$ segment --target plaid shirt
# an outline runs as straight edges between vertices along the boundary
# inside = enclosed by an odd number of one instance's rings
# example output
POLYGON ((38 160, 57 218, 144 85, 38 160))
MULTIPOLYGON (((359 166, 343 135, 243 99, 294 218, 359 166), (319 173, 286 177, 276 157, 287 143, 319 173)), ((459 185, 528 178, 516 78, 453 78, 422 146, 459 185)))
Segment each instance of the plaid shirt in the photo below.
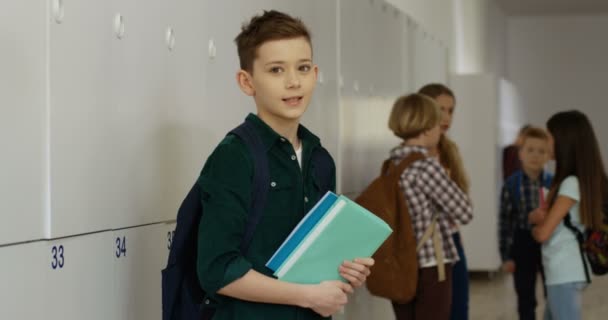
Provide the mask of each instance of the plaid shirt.
POLYGON ((506 180, 502 189, 501 195, 499 219, 499 247, 502 260, 507 261, 512 259, 512 247, 515 233, 519 230, 526 231, 531 231, 532 226, 528 223, 528 216, 530 212, 539 207, 540 202, 539 195, 539 190, 541 186, 549 187, 552 179, 551 175, 547 174, 541 172, 539 178, 533 181, 525 174, 521 170, 516 172, 506 180))
MULTIPOLYGON (((452 239, 451 221, 466 224, 472 219, 472 207, 468 197, 449 177, 437 159, 433 157, 428 157, 411 164, 401 175, 400 186, 404 194, 412 220, 414 232, 418 241, 420 241, 424 233, 431 225, 433 217, 437 215, 437 224, 443 246, 444 258, 445 263, 458 261, 458 254, 452 239)), ((420 267, 431 267, 437 265, 432 239, 429 239, 418 252, 418 262, 420 267)), ((401 145, 391 150, 390 156, 396 163, 405 158, 412 153, 428 154, 427 149, 419 146, 407 146, 401 145)))

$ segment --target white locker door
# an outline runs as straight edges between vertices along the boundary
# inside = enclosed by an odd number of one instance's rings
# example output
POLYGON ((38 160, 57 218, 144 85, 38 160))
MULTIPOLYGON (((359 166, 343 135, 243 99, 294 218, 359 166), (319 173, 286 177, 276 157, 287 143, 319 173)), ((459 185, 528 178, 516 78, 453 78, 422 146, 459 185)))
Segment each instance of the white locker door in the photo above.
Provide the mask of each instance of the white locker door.
POLYGON ((337 14, 337 1, 314 0, 305 2, 289 1, 290 8, 289 13, 301 18, 310 30, 313 44, 313 60, 319 67, 319 76, 313 97, 307 110, 303 117, 302 122, 306 127, 319 136, 324 147, 328 149, 335 161, 338 154, 339 119, 338 114, 339 109, 338 96, 338 60, 337 53, 339 45, 336 20, 337 14))
POLYGON ((10 246, 0 248, 0 283, 2 283, 2 290, 0 290, 0 319, 39 319, 50 318, 51 314, 45 308, 45 275, 49 267, 48 260, 44 258, 47 253, 44 241, 29 243, 10 246))
POLYGON ((13 0, 3 2, 0 12, 0 50, 2 54, 0 61, 0 156, 2 164, 0 168, 0 211, 5 222, 11 222, 0 224, 0 245, 43 238, 44 234, 44 215, 46 210, 47 160, 46 143, 47 131, 46 102, 46 22, 48 18, 45 1, 25 1, 13 0))
POLYGON ((164 224, 155 224, 147 226, 118 230, 113 231, 113 242, 114 278, 114 296, 117 314, 115 320, 145 319, 150 320, 161 320, 161 271, 165 264, 167 251, 164 224))
POLYGON ((52 15, 48 20, 49 28, 50 142, 50 186, 52 202, 49 237, 53 238, 101 230, 109 229, 112 217, 109 213, 116 212, 121 203, 120 198, 127 198, 120 183, 122 178, 115 168, 122 160, 118 154, 116 137, 118 133, 117 122, 118 114, 113 106, 111 89, 113 78, 111 72, 112 57, 111 50, 113 19, 108 1, 49 1, 52 15))
POLYGON ((159 221, 165 199, 163 192, 165 174, 171 174, 164 171, 170 164, 169 150, 165 147, 167 138, 167 114, 170 108, 165 81, 168 49, 166 43, 167 13, 165 12, 167 0, 116 0, 110 2, 112 6, 112 14, 117 22, 122 22, 121 33, 112 38, 112 79, 113 100, 109 106, 113 119, 113 131, 108 133, 108 140, 113 144, 105 146, 105 152, 112 153, 115 161, 102 167, 105 173, 115 175, 114 192, 108 200, 114 203, 116 210, 110 212, 112 228, 130 227, 159 221))
POLYGON ((448 80, 448 54, 447 47, 439 40, 420 26, 416 26, 414 33, 414 82, 416 91, 428 83, 442 83, 446 84, 448 80))
POLYGON ((46 272, 46 291, 44 292, 46 303, 45 311, 46 319, 53 320, 100 320, 115 319, 116 309, 113 287, 114 270, 113 259, 113 232, 104 232, 74 237, 58 239, 47 242, 45 250, 46 272))
POLYGON ((209 150, 219 142, 210 139, 208 129, 201 125, 205 118, 216 117, 223 112, 219 108, 206 112, 204 107, 205 91, 205 79, 207 64, 208 46, 205 33, 205 18, 207 1, 174 0, 176 1, 164 1, 169 8, 165 11, 169 19, 166 26, 167 38, 167 53, 166 94, 168 98, 167 110, 167 124, 163 130, 165 151, 163 155, 164 160, 162 164, 163 180, 163 194, 162 221, 174 220, 179 206, 194 182, 198 177, 209 150))
POLYGON ((256 113, 255 104, 252 98, 242 93, 236 82, 236 72, 240 69, 236 46, 234 40, 240 31, 243 23, 248 22, 254 14, 261 14, 266 9, 272 8, 272 2, 268 0, 239 0, 237 1, 208 1, 205 17, 205 22, 201 40, 209 44, 211 54, 206 54, 205 95, 205 101, 202 107, 206 116, 202 120, 200 124, 205 130, 205 135, 200 137, 202 146, 206 149, 206 157, 221 140, 227 132, 235 127, 243 121, 249 112, 256 113))

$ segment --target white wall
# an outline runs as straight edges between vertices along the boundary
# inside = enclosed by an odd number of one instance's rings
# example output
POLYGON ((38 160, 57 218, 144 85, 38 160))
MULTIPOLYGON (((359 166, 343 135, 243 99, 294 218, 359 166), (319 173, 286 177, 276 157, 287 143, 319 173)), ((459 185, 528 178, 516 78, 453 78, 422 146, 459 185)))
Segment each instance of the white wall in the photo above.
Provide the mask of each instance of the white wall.
MULTIPOLYGON (((453 29, 453 7, 452 0, 386 0, 386 2, 391 4, 400 9, 407 14, 426 29, 433 35, 445 43, 451 45, 454 36, 453 29)), ((381 0, 367 0, 372 2, 381 0)))
POLYGON ((606 80, 608 76, 608 64, 605 59, 608 55, 608 44, 605 40, 608 27, 608 15, 591 16, 512 17, 508 19, 507 76, 518 88, 530 122, 534 124, 544 126, 548 118, 555 112, 570 109, 578 109, 586 113, 591 120, 598 136, 605 160, 607 155, 608 129, 604 122, 608 117, 608 109, 605 105, 606 80))
POLYGON ((479 0, 454 0, 454 46, 455 50, 453 58, 454 65, 453 69, 456 74, 483 73, 490 73, 500 77, 504 75, 505 69, 505 59, 504 52, 506 28, 506 16, 500 6, 495 1, 479 0))

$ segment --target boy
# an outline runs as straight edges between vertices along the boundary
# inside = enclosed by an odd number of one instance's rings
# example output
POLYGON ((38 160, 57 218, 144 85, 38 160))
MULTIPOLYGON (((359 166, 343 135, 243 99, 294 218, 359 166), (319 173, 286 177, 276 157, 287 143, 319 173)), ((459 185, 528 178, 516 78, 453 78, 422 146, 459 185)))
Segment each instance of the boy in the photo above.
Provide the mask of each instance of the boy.
POLYGON ((503 270, 513 274, 515 287, 518 298, 518 311, 520 319, 535 319, 536 297, 536 278, 538 271, 542 274, 541 253, 540 245, 532 237, 531 226, 528 222, 528 214, 539 207, 541 199, 540 194, 542 188, 550 188, 552 177, 543 171, 543 167, 549 159, 549 136, 543 129, 530 127, 522 132, 519 156, 523 169, 517 171, 506 180, 502 189, 499 220, 500 244, 500 251, 503 264, 503 270))
POLYGON ((393 307, 397 320, 424 319, 446 320, 450 319, 452 286, 451 277, 453 264, 460 260, 453 240, 451 223, 467 224, 472 218, 472 207, 468 197, 449 176, 436 157, 429 156, 429 150, 437 147, 441 134, 441 111, 434 100, 422 94, 413 94, 399 98, 395 103, 389 117, 389 129, 404 142, 390 151, 390 157, 396 164, 416 154, 427 156, 411 163, 401 175, 399 183, 407 203, 413 229, 418 246, 418 280, 415 298, 410 302, 403 305, 393 301, 393 307), (434 236, 422 243, 426 230, 433 230, 434 236))
MULTIPOLYGON (((253 17, 236 38, 241 69, 237 74, 237 82, 243 92, 254 99, 258 116, 251 114, 245 119, 254 126, 266 149, 271 180, 265 208, 246 254, 242 255, 238 248, 244 232, 252 191, 253 161, 245 145, 236 136, 228 135, 208 158, 198 181, 203 191, 202 198, 205 212, 200 223, 197 269, 200 283, 217 307, 213 320, 240 319, 320 319, 334 314, 347 303, 347 294, 364 282, 373 263, 371 258, 357 259, 351 262, 345 261, 340 267, 340 273, 350 284, 334 281, 313 285, 302 285, 283 282, 272 277, 272 271, 266 268, 265 264, 304 215, 322 195, 313 176, 311 156, 314 149, 322 147, 318 138, 298 123, 310 101, 317 77, 318 68, 312 61, 312 49, 309 31, 300 20, 276 11, 269 11, 260 16, 253 17)), ((332 160, 332 188, 335 189, 335 166, 332 160)))

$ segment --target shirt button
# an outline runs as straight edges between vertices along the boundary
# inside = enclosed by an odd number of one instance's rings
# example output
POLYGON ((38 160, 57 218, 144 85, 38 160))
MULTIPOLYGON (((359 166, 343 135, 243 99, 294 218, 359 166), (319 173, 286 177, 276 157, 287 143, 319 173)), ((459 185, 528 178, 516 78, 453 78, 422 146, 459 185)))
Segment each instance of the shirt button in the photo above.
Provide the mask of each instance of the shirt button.
POLYGON ((285 142, 287 140, 284 138, 280 138, 281 143, 282 142, 285 142))
POLYGON ((298 158, 294 155, 292 155, 291 158, 291 160, 295 160, 298 158))
POLYGON ((276 182, 272 181, 274 182, 271 182, 271 187, 276 187, 277 183, 276 185, 276 182))
POLYGON ((309 201, 307 197, 305 195, 304 200, 307 204, 308 202, 309 201))

